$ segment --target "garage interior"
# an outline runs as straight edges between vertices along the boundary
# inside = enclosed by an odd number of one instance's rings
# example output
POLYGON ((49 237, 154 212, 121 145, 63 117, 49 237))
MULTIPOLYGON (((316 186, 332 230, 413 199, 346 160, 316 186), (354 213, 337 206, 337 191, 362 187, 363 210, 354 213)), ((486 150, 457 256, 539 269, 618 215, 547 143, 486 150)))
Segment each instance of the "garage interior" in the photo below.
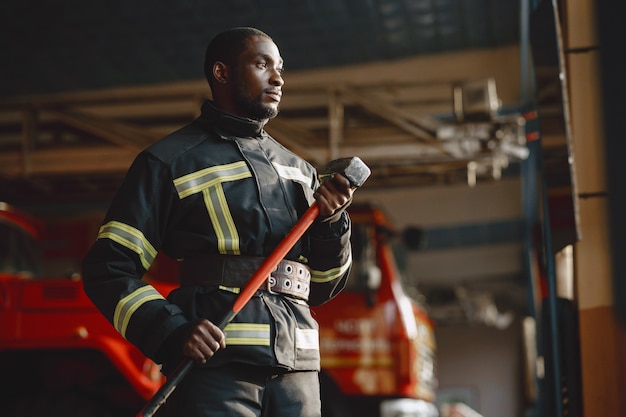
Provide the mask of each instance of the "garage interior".
MULTIPOLYGON (((280 115, 268 124, 267 132, 319 168, 334 158, 358 155, 372 168, 372 177, 358 194, 358 199, 379 202, 400 227, 414 225, 424 229, 422 251, 409 256, 406 283, 427 306, 445 341, 473 338, 474 364, 488 351, 478 349, 491 337, 514 351, 522 336, 518 327, 508 327, 530 313, 527 278, 522 259, 527 208, 533 201, 526 201, 528 145, 535 139, 538 117, 542 127, 541 153, 548 194, 561 196, 565 204, 559 219, 572 222, 570 162, 556 43, 544 42, 531 53, 524 24, 531 18, 521 13, 524 1, 431 0, 305 1, 301 2, 237 0, 217 5, 192 0, 154 4, 148 1, 62 2, 29 0, 2 5, 4 63, 0 68, 0 199, 44 218, 105 209, 137 152, 196 117, 202 101, 211 95, 202 74, 204 49, 212 35, 232 26, 255 26, 270 34, 280 48, 287 69, 280 115), (485 316, 480 309, 495 306, 498 315, 485 316), (442 264, 453 266, 442 273, 442 264)), ((440 382, 452 392, 462 383, 477 391, 476 407, 511 416, 524 406, 522 382, 512 387, 511 404, 503 404, 496 394, 486 392, 483 371, 474 368, 472 377, 440 382)), ((555 236, 556 245, 565 246, 572 238, 570 228, 564 236, 555 236)), ((509 351, 506 360, 520 355, 509 351)))

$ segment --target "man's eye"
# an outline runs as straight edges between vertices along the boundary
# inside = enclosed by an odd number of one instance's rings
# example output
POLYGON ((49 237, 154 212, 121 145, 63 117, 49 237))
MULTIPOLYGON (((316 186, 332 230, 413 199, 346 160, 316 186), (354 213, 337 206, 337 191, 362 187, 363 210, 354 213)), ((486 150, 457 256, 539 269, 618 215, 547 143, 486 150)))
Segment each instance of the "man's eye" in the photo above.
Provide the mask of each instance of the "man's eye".
POLYGON ((257 68, 258 67, 263 69, 267 67, 267 63, 265 62, 258 62, 257 64, 257 68))

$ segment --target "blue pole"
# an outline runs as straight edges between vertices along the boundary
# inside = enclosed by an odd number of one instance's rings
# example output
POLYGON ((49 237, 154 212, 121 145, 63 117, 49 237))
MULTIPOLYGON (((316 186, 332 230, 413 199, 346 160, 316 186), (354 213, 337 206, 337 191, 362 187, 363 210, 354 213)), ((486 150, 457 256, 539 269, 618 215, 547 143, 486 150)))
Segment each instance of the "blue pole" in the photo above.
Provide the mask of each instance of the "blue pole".
MULTIPOLYGON (((535 346, 536 352, 541 352, 541 343, 539 327, 540 323, 535 302, 535 288, 537 284, 533 278, 533 266, 534 261, 533 252, 534 243, 533 234, 533 228, 537 221, 538 198, 537 186, 538 182, 537 173, 537 147, 541 144, 537 141, 527 142, 529 153, 528 158, 520 163, 521 191, 521 198, 523 213, 523 251, 522 255, 527 291, 527 297, 530 316, 534 318, 535 326, 535 346)), ((535 110, 534 97, 535 85, 533 81, 533 73, 532 69, 529 32, 530 26, 530 0, 520 0, 520 92, 521 106, 524 111, 535 110)), ((542 381, 535 371, 534 376, 534 387, 536 391, 536 400, 533 405, 535 416, 541 417, 543 408, 542 381)), ((526 132, 528 139, 529 127, 527 123, 526 132)))
MULTIPOLYGON (((553 377, 551 381, 541 381, 537 378, 538 395, 535 407, 537 416, 542 416, 544 408, 543 404, 545 400, 542 395, 542 385, 546 383, 552 383, 554 388, 554 395, 555 417, 562 417, 562 406, 560 352, 555 268, 553 252, 546 179, 544 173, 541 139, 528 143, 530 154, 528 159, 522 163, 522 201, 524 205, 525 227, 524 256, 527 269, 526 274, 530 292, 529 297, 530 312, 539 324, 535 302, 532 292, 535 284, 532 278, 532 256, 533 244, 532 229, 537 220, 538 199, 541 198, 542 225, 545 265, 548 284, 547 306, 549 315, 549 323, 541 323, 540 326, 549 326, 551 356, 553 361, 546 365, 551 366, 553 377), (536 178, 539 172, 540 178, 536 178)), ((520 84, 521 98, 523 105, 526 109, 536 109, 535 97, 534 73, 532 65, 529 39, 530 21, 530 12, 538 6, 539 0, 520 0, 520 84)), ((539 331, 537 335, 537 344, 538 352, 542 352, 539 335, 543 333, 539 331)))

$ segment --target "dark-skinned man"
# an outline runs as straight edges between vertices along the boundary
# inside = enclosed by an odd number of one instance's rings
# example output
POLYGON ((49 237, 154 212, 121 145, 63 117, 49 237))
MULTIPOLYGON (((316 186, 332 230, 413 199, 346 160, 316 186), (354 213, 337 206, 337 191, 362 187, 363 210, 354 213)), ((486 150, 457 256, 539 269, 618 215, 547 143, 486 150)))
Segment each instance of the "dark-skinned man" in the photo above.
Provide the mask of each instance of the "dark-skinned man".
POLYGON ((184 356, 197 362, 157 415, 186 416, 270 416, 309 417, 320 416, 318 327, 308 308, 330 300, 344 287, 351 263, 350 221, 345 209, 353 197, 350 182, 339 173, 320 183, 315 168, 279 144, 262 129, 268 121, 278 114, 283 84, 283 62, 277 46, 268 35, 254 28, 234 28, 218 34, 208 45, 205 58, 205 74, 212 91, 212 99, 204 102, 200 117, 139 153, 111 204, 95 242, 83 262, 84 289, 93 302, 123 336, 170 373, 184 356), (214 324, 227 312, 251 276, 313 202, 319 206, 320 215, 268 279, 268 285, 256 293, 223 331, 214 324), (180 285, 166 299, 141 278, 160 250, 180 261, 180 285))

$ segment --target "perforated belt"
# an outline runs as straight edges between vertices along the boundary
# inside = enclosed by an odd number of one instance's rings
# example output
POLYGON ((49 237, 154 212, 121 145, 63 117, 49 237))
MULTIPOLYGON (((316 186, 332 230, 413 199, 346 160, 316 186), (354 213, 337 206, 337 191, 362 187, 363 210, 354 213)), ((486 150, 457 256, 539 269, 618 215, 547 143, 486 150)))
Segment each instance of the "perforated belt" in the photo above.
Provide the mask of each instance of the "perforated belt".
MULTIPOLYGON (((181 286, 199 285, 233 287, 244 287, 266 259, 262 257, 239 256, 233 255, 218 255, 208 254, 186 259, 180 263, 181 286)), ((264 289, 272 293, 280 293, 307 300, 310 292, 310 272, 307 266, 298 262, 287 260, 282 260, 268 277, 264 289)))

